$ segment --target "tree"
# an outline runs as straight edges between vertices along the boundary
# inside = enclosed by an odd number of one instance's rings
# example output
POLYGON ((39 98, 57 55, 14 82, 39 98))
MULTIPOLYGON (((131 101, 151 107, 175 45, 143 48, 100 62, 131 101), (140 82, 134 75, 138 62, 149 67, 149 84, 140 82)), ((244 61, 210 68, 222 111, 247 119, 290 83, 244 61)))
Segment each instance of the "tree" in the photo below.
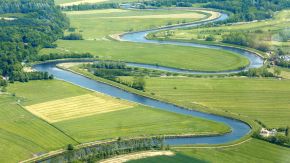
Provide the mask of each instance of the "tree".
POLYGON ((134 77, 132 87, 139 90, 144 90, 145 88, 145 81, 144 77, 134 77))
POLYGON ((67 149, 67 150, 71 151, 74 150, 74 146, 72 144, 68 144, 67 149))
POLYGON ((63 39, 66 40, 83 40, 83 38, 81 34, 79 33, 72 33, 67 36, 64 36, 63 39))
POLYGON ((214 36, 212 35, 208 35, 210 36, 207 36, 205 40, 208 41, 215 41, 216 40, 214 36))

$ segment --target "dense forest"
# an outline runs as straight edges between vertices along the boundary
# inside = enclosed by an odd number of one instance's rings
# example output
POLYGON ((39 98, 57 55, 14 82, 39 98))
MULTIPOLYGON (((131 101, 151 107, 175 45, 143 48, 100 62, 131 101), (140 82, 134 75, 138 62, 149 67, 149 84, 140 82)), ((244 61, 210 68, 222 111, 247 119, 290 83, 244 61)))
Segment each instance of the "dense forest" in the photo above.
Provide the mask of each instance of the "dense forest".
POLYGON ((67 19, 55 5, 53 0, 0 0, 0 17, 4 17, 15 18, 11 20, 0 19, 0 75, 7 77, 11 79, 20 79, 19 74, 22 74, 22 62, 28 61, 32 58, 36 56, 39 50, 44 47, 51 47, 53 42, 59 38, 63 36, 63 31, 70 25, 67 19))

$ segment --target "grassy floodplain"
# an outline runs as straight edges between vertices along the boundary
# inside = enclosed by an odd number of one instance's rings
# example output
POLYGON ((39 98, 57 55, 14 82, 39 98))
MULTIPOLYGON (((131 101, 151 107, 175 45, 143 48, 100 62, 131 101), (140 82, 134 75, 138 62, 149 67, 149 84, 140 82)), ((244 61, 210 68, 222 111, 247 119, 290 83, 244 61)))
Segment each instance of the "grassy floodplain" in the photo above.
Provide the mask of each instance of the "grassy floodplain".
POLYGON ((184 29, 172 30, 169 35, 165 34, 169 32, 160 32, 155 34, 156 38, 168 39, 179 40, 184 40, 188 41, 195 40, 205 40, 206 37, 210 36, 214 36, 216 42, 222 41, 223 36, 228 34, 232 32, 242 32, 247 33, 250 37, 255 38, 254 42, 264 43, 271 46, 273 48, 283 48, 286 52, 290 50, 290 45, 289 41, 282 41, 281 35, 289 35, 289 30, 288 28, 290 24, 288 18, 290 14, 290 10, 282 10, 284 11, 277 12, 272 19, 260 21, 248 22, 224 25, 217 27, 208 27, 188 29, 184 29))
POLYGON ((175 24, 182 21, 189 22, 198 20, 207 17, 201 14, 190 11, 176 11, 168 10, 148 11, 114 10, 110 9, 108 10, 100 10, 78 11, 66 12, 71 21, 71 27, 73 27, 84 36, 85 40, 71 41, 60 40, 56 42, 58 44, 58 48, 54 49, 44 49, 40 52, 44 55, 50 53, 64 53, 79 52, 77 53, 89 52, 100 57, 101 59, 114 60, 119 60, 151 64, 158 64, 164 66, 202 71, 220 71, 238 69, 249 64, 249 62, 246 58, 234 53, 223 51, 200 48, 186 47, 170 45, 165 45, 145 44, 114 41, 110 39, 107 39, 108 35, 112 35, 125 32, 132 31, 154 28, 165 25, 169 23, 175 24), (173 16, 168 19, 168 15, 173 16), (189 13, 192 17, 188 17, 189 13), (149 17, 155 17, 154 19, 149 17))
POLYGON ((136 163, 157 162, 161 162, 174 163, 178 162, 187 163, 191 162, 202 163, 206 163, 210 162, 221 163, 227 162, 244 163, 244 162, 253 163, 261 162, 268 163, 274 162, 287 163, 290 159, 290 149, 283 147, 264 142, 260 140, 253 139, 249 141, 237 146, 224 148, 200 149, 184 149, 180 148, 175 149, 176 155, 174 156, 160 156, 142 159, 140 160, 128 161, 128 163, 136 163))
POLYGON ((1 107, 0 111, 2 116, 1 123, 0 137, 2 137, 0 150, 2 154, 0 160, 2 162, 15 162, 29 158, 35 154, 63 148, 68 144, 86 143, 85 142, 122 137, 129 137, 155 135, 197 134, 215 134, 228 132, 229 128, 225 125, 201 119, 188 116, 180 115, 134 104, 107 96, 92 92, 65 82, 56 80, 49 81, 31 81, 28 83, 18 83, 10 84, 7 91, 16 96, 8 95, 0 95, 0 103, 1 107), (28 112, 26 109, 32 106, 37 106, 29 109, 35 109, 45 116, 57 117, 57 121, 45 121, 45 117, 38 114, 28 112), (79 116, 75 114, 78 110, 89 114, 79 116), (82 99, 84 96, 89 99, 88 104, 84 104, 82 99), (63 112, 67 112, 68 117, 63 117, 63 112), (17 105, 17 101, 24 106, 23 108, 17 105), (105 107, 101 100, 106 100, 105 107), (108 108, 105 112, 101 108, 108 108), (92 106, 96 105, 94 109, 88 105, 92 106), (58 117, 59 113, 61 113, 61 117, 58 117), (12 160, 10 156, 14 156, 12 160))
POLYGON ((233 78, 202 78, 171 77, 167 78, 148 78, 146 81, 146 92, 155 94, 155 97, 166 99, 180 105, 191 107, 195 107, 199 105, 205 106, 210 109, 217 110, 243 116, 248 117, 254 120, 256 119, 263 122, 269 127, 283 127, 290 126, 289 114, 290 84, 290 80, 266 79, 233 78))

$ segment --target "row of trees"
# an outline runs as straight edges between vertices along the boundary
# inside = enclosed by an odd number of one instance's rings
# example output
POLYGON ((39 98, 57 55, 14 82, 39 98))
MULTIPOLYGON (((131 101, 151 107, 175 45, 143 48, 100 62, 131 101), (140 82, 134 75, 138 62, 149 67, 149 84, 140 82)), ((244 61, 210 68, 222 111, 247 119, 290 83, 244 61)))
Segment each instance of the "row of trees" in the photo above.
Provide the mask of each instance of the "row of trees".
POLYGON ((273 73, 269 71, 268 70, 266 67, 262 67, 260 68, 251 68, 247 71, 242 71, 237 74, 237 75, 251 77, 275 77, 275 75, 279 75, 280 73, 279 69, 275 69, 274 72, 275 73, 273 73))
POLYGON ((100 4, 84 4, 76 5, 68 6, 64 6, 60 7, 62 10, 67 11, 79 11, 86 10, 101 9, 116 8, 120 8, 119 4, 117 3, 102 3, 100 4))
POLYGON ((13 76, 9 79, 12 83, 13 81, 28 82, 30 80, 50 80, 54 78, 53 75, 50 75, 46 72, 20 72, 18 71, 13 74, 13 76))
POLYGON ((22 63, 36 56, 39 50, 44 47, 54 47, 53 42, 62 37, 64 29, 68 27, 69 23, 67 19, 55 5, 53 0, 0 0, 0 14, 9 14, 16 19, 10 21, 0 20, 0 75, 7 77, 11 79, 16 79, 20 77, 14 77, 14 75, 22 74, 22 63))
POLYGON ((100 144, 95 145, 95 146, 78 149, 74 149, 72 145, 69 145, 67 152, 64 153, 48 160, 42 160, 40 161, 57 162, 71 162, 79 160, 79 161, 84 162, 95 162, 99 160, 107 158, 118 155, 125 154, 133 152, 148 150, 156 150, 167 149, 169 148, 164 146, 164 138, 162 137, 158 137, 154 138, 141 138, 135 139, 123 140, 120 138, 116 141, 100 144))
POLYGON ((68 54, 54 53, 49 53, 51 54, 43 55, 38 55, 32 58, 30 58, 30 61, 44 61, 60 59, 73 58, 98 58, 98 57, 93 55, 89 53, 72 53, 68 54))

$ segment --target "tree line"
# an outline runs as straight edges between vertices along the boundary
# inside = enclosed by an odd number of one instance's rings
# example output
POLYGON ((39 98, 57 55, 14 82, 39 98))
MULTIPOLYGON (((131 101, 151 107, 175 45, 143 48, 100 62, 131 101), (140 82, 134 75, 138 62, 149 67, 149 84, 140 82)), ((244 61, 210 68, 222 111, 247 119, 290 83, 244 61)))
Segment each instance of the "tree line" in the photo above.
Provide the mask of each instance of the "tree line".
POLYGON ((118 140, 110 142, 95 145, 91 147, 82 148, 80 149, 76 149, 71 145, 69 145, 66 152, 65 153, 49 159, 47 160, 41 160, 42 162, 46 161, 53 162, 72 162, 76 161, 87 162, 95 162, 99 160, 104 159, 118 155, 126 154, 128 153, 147 150, 156 150, 169 149, 169 147, 164 145, 164 137, 156 137, 154 138, 144 138, 130 139, 124 140, 120 138, 118 140))
POLYGON ((51 54, 43 55, 39 55, 35 56, 32 58, 30 58, 30 61, 44 61, 60 59, 73 58, 98 58, 98 56, 95 56, 90 53, 71 53, 67 54, 55 53, 49 53, 51 54))
POLYGON ((7 77, 11 79, 20 79, 19 74, 23 73, 23 63, 35 57, 40 49, 46 47, 52 47, 54 42, 59 38, 63 36, 64 29, 68 28, 69 24, 68 20, 54 4, 54 0, 0 0, 0 14, 8 14, 15 18, 15 20, 8 21, 0 20, 0 75, 7 77))
POLYGON ((120 8, 119 4, 117 3, 103 3, 99 4, 83 4, 68 6, 63 6, 59 8, 65 11, 79 11, 86 10, 103 9, 116 8, 120 8))

